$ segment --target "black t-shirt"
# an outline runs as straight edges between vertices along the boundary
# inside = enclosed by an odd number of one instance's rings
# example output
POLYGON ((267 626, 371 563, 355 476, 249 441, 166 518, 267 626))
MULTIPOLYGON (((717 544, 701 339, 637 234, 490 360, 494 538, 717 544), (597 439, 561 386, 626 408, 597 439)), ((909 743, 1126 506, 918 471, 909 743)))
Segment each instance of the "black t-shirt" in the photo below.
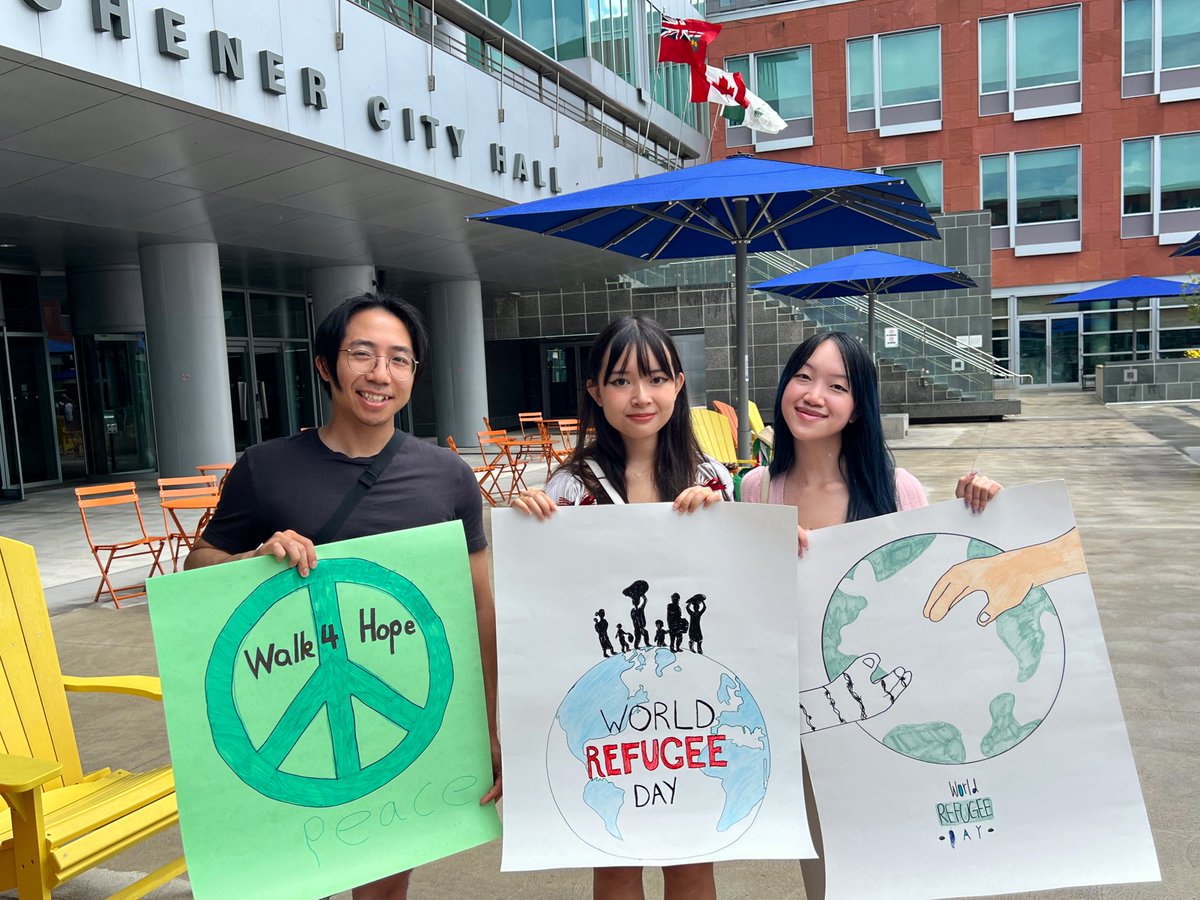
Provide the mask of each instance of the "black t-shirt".
MULTIPOLYGON (((202 537, 213 546, 232 555, 253 550, 275 532, 289 529, 310 538, 319 533, 373 458, 351 458, 327 448, 315 428, 250 447, 229 473, 217 509, 202 537)), ((471 468, 452 452, 409 436, 383 473, 343 523, 333 540, 343 540, 454 520, 462 520, 469 553, 487 547, 482 520, 482 497, 471 468)))

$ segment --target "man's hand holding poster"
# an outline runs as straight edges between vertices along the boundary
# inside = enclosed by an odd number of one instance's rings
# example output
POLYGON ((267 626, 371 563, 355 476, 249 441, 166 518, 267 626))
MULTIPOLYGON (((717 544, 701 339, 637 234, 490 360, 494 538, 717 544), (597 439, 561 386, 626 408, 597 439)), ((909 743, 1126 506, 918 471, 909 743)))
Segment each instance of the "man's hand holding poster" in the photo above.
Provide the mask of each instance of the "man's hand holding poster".
POLYGON ((306 578, 267 556, 150 580, 148 591, 178 795, 181 829, 193 890, 197 897, 318 898, 484 843, 500 835, 495 809, 479 805, 492 777, 473 596, 461 523, 449 523, 321 546, 319 561, 306 578))
POLYGON ((504 509, 494 514, 501 729, 506 787, 504 870, 631 865, 666 865, 727 859, 811 857, 800 773, 796 629, 797 625, 794 512, 785 508, 724 505, 683 516, 665 504, 561 509, 544 523, 504 509))
POLYGON ((1084 885, 1158 880, 1159 869, 1071 508, 1062 481, 1004 490, 982 515, 972 515, 958 501, 813 532, 800 569, 801 681, 803 746, 820 817, 822 860, 805 866, 810 899, 823 876, 827 898, 877 897, 884 883, 891 898, 961 897, 1084 885))

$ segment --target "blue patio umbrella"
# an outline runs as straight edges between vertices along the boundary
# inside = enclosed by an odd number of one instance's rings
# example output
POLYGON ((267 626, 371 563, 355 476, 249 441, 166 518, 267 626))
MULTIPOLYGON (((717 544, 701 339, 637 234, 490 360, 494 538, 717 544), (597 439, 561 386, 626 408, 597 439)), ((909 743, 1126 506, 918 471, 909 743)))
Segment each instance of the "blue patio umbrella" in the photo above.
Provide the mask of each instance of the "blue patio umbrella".
POLYGON ((870 249, 754 285, 757 290, 768 291, 804 300, 834 299, 849 296, 865 295, 868 299, 868 347, 873 359, 875 355, 875 320, 876 298, 881 294, 950 290, 975 286, 975 282, 968 276, 954 269, 877 250, 870 249))
POLYGON ((1199 233, 1176 249, 1170 256, 1174 257, 1195 256, 1200 255, 1200 233, 1199 233))
POLYGON ((1135 275, 1051 301, 1051 304, 1084 303, 1108 300, 1128 300, 1132 303, 1131 328, 1131 359, 1137 360, 1136 315, 1140 300, 1156 297, 1181 296, 1185 291, 1187 286, 1178 282, 1135 275))
POLYGON ((749 454, 749 342, 746 264, 748 252, 900 242, 940 238, 927 209, 903 179, 886 176, 740 156, 479 214, 470 218, 564 238, 649 261, 734 255, 738 381, 739 457, 749 454))

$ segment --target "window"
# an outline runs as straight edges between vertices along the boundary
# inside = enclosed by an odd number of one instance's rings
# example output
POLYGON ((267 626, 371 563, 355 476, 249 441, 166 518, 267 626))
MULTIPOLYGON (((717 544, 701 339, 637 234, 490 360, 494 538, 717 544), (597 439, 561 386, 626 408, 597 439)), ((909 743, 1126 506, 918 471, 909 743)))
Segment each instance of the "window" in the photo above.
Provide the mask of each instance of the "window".
POLYGON ((783 132, 773 135, 757 132, 735 123, 726 123, 726 144, 730 147, 754 145, 756 149, 780 149, 811 146, 813 141, 813 113, 811 47, 806 46, 765 53, 758 53, 726 58, 723 63, 726 70, 741 74, 748 90, 763 98, 788 124, 783 132))
POLYGON ((1071 147, 981 157, 981 203, 992 212, 992 247, 996 249, 1012 247, 1017 256, 1075 252, 1081 250, 1080 195, 1080 148, 1071 147))
POLYGON ((942 161, 874 168, 865 170, 876 173, 905 179, 910 186, 932 215, 943 212, 942 196, 943 190, 942 161))
POLYGON ((992 115, 1012 112, 1016 121, 1079 113, 1081 109, 1081 25, 1080 6, 1068 6, 1034 11, 980 20, 980 115, 992 115))
POLYGON ((1122 209, 1121 232, 1123 238, 1158 236, 1160 244, 1182 243, 1200 229, 1200 167, 1195 163, 1200 156, 1200 132, 1125 140, 1122 144, 1122 209))
POLYGON ((940 27, 859 38, 847 41, 849 131, 864 131, 878 129, 881 137, 935 131, 941 129, 941 76, 940 27))
POLYGON ((1200 5, 1194 0, 1123 0, 1123 62, 1122 95, 1126 97, 1158 94, 1161 103, 1200 98, 1200 5))

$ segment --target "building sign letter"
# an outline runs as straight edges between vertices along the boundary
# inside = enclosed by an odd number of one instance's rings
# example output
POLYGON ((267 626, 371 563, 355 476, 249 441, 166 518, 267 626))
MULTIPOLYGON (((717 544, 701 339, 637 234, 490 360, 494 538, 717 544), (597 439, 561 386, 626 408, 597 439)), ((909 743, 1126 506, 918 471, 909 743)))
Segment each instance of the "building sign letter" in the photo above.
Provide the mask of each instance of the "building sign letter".
POLYGON ((240 80, 244 78, 244 61, 242 43, 239 38, 232 38, 225 32, 218 30, 212 30, 209 35, 211 61, 214 74, 224 75, 232 80, 240 80))
POLYGON ((154 11, 159 52, 164 55, 178 59, 186 59, 190 57, 190 52, 182 45, 187 36, 180 27, 186 22, 185 18, 182 14, 166 8, 159 8, 154 11))
POLYGON ((370 98, 368 102, 368 117, 371 127, 378 131, 383 131, 390 128, 391 120, 386 114, 389 107, 388 101, 383 96, 377 95, 370 98))
POLYGON ((275 94, 284 94, 286 90, 282 66, 283 60, 282 56, 271 51, 264 50, 259 53, 261 81, 263 90, 275 94))
POLYGON ((329 107, 325 89, 326 81, 323 73, 313 67, 303 67, 301 71, 302 83, 302 96, 304 105, 315 107, 318 111, 329 107))
POLYGON ((100 32, 112 32, 117 39, 123 40, 131 38, 130 19, 130 12, 127 0, 92 0, 91 6, 94 31, 100 32))

